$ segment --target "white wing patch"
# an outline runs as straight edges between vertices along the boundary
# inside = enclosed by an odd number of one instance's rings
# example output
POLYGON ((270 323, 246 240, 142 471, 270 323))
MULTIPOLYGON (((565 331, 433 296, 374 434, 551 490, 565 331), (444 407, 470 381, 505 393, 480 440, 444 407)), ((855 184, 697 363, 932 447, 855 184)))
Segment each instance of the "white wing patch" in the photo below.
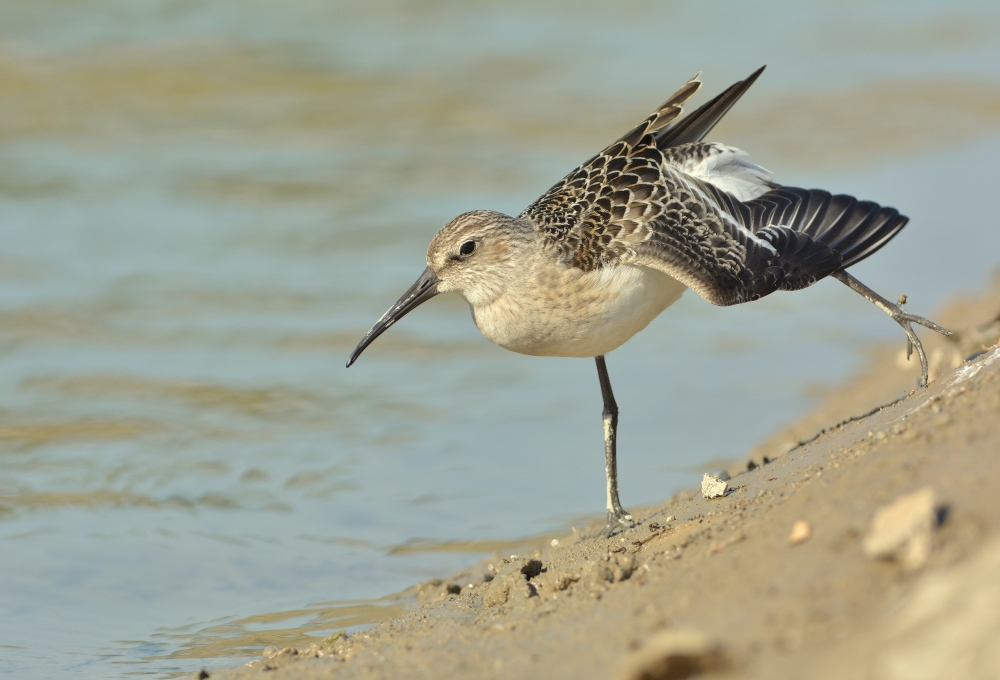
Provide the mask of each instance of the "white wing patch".
POLYGON ((668 163, 678 170, 698 179, 705 181, 732 195, 741 202, 749 201, 774 188, 771 172, 749 160, 748 154, 740 149, 715 143, 710 144, 696 143, 683 145, 671 149, 666 153, 668 163))

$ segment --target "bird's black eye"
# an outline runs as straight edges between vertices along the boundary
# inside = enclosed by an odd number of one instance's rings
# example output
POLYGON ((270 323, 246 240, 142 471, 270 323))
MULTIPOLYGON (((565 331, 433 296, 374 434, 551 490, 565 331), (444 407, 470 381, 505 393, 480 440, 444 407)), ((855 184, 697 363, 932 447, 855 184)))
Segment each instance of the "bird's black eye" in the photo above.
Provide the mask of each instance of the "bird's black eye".
POLYGON ((476 241, 468 241, 462 244, 459 251, 461 255, 466 256, 471 255, 475 251, 476 247, 476 241))

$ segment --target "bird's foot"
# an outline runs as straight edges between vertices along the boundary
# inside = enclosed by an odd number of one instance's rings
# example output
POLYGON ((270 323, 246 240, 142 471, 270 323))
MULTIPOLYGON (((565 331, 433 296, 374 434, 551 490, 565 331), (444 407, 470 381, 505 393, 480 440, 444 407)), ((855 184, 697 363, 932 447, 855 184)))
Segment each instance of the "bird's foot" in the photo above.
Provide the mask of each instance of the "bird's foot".
POLYGON ((901 306, 906 303, 906 295, 901 295, 897 303, 893 303, 866 286, 845 270, 840 270, 831 275, 880 308, 902 327, 907 336, 907 360, 915 348, 921 363, 921 377, 917 387, 923 387, 927 385, 929 380, 927 358, 920 341, 912 327, 911 323, 917 323, 946 336, 953 336, 951 331, 923 317, 906 313, 901 306))
POLYGON ((895 305, 888 303, 888 311, 892 319, 896 321, 903 329, 907 336, 907 359, 909 359, 915 349, 921 364, 921 377, 918 383, 918 387, 923 387, 927 385, 929 380, 928 363, 926 355, 921 342, 912 327, 911 323, 916 323, 947 336, 954 335, 951 331, 923 317, 911 314, 903 310, 901 306, 905 301, 905 295, 900 300, 900 304, 895 305))
POLYGON ((632 528, 635 524, 633 516, 628 513, 619 507, 619 508, 608 510, 608 519, 606 525, 599 535, 606 538, 611 537, 617 531, 625 529, 632 528))

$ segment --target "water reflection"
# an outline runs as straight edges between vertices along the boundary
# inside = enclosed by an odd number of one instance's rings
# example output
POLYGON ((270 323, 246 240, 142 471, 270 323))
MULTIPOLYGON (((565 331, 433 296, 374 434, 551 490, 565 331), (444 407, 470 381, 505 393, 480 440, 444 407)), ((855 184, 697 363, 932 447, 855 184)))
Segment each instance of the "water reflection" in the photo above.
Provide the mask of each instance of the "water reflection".
MULTIPOLYGON (((460 211, 485 207, 516 213, 587 156, 637 122, 679 84, 701 69, 710 94, 768 62, 769 70, 713 137, 747 149, 782 180, 857 194, 899 207, 914 220, 858 277, 890 297, 906 291, 916 312, 926 312, 952 292, 984 283, 997 249, 968 250, 962 243, 989 243, 1000 103, 998 7, 889 2, 843 9, 772 4, 719 8, 711 3, 370 3, 100 0, 86 4, 11 0, 0 5, 0 569, 0 670, 20 676, 166 674, 231 662, 268 644, 294 644, 377 620, 413 604, 404 587, 463 567, 480 555, 518 551, 510 537, 553 534, 603 507, 600 399, 591 363, 513 356, 481 339, 463 302, 443 296, 410 315, 345 372, 346 356, 369 325, 420 272, 429 235, 460 211), (709 24, 719 39, 707 46, 698 27, 709 24)), ((696 480, 705 461, 730 459, 807 407, 806 390, 850 371, 866 341, 898 338, 896 327, 849 293, 824 286, 723 311, 686 297, 609 360, 622 410, 620 476, 627 507, 653 502, 696 480)))
POLYGON ((233 658, 259 656, 261 648, 272 645, 279 647, 307 647, 324 639, 331 630, 349 630, 381 621, 405 612, 413 597, 402 593, 378 599, 321 603, 300 609, 251 616, 237 621, 228 621, 194 631, 189 627, 161 631, 154 636, 154 641, 171 646, 182 640, 183 646, 163 658, 182 659, 233 658))
MULTIPOLYGON (((350 632, 417 608, 426 592, 441 590, 441 582, 435 579, 429 584, 416 584, 398 593, 375 599, 325 602, 291 610, 252 615, 236 621, 223 619, 216 623, 202 627, 198 624, 158 630, 152 637, 150 643, 120 643, 124 645, 145 644, 173 650, 161 658, 168 659, 191 659, 258 657, 261 649, 268 646, 305 648, 341 631, 350 632)), ((535 536, 528 540, 471 540, 443 541, 412 539, 401 545, 381 548, 364 541, 319 539, 323 542, 347 547, 374 548, 385 551, 389 555, 405 555, 431 552, 479 555, 492 553, 509 554, 533 551, 552 538, 548 536, 535 536)))

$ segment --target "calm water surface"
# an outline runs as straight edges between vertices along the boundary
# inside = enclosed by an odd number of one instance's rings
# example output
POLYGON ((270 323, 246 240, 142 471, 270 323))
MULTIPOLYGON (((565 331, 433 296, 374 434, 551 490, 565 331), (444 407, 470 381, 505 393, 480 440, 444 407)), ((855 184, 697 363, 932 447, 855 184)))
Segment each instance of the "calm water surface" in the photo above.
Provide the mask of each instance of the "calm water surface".
MULTIPOLYGON (((712 137, 745 148, 786 183, 850 192, 900 207, 913 221, 893 245, 854 271, 888 298, 906 292, 918 313, 985 283, 999 256, 993 206, 1000 139, 1000 6, 995 3, 851 3, 827 10, 777 2, 752 8, 730 3, 388 3, 5 0, 0 18, 0 671, 23 677, 169 675, 204 667, 228 666, 272 643, 296 643, 376 620, 406 605, 390 595, 419 580, 457 569, 506 540, 552 531, 601 515, 604 499, 599 390, 592 361, 521 357, 496 348, 479 336, 462 301, 442 295, 378 340, 349 372, 343 362, 364 331, 420 273, 428 237, 457 213, 483 207, 516 213, 569 170, 634 124, 693 73, 703 71, 709 96, 767 62, 769 70, 712 137)), ((841 379, 857 366, 868 342, 903 339, 897 327, 861 298, 831 280, 797 295, 778 294, 752 305, 718 310, 691 294, 608 360, 622 414, 620 479, 627 508, 654 502, 695 481, 708 460, 738 457, 765 434, 809 408, 809 385, 841 379)))

